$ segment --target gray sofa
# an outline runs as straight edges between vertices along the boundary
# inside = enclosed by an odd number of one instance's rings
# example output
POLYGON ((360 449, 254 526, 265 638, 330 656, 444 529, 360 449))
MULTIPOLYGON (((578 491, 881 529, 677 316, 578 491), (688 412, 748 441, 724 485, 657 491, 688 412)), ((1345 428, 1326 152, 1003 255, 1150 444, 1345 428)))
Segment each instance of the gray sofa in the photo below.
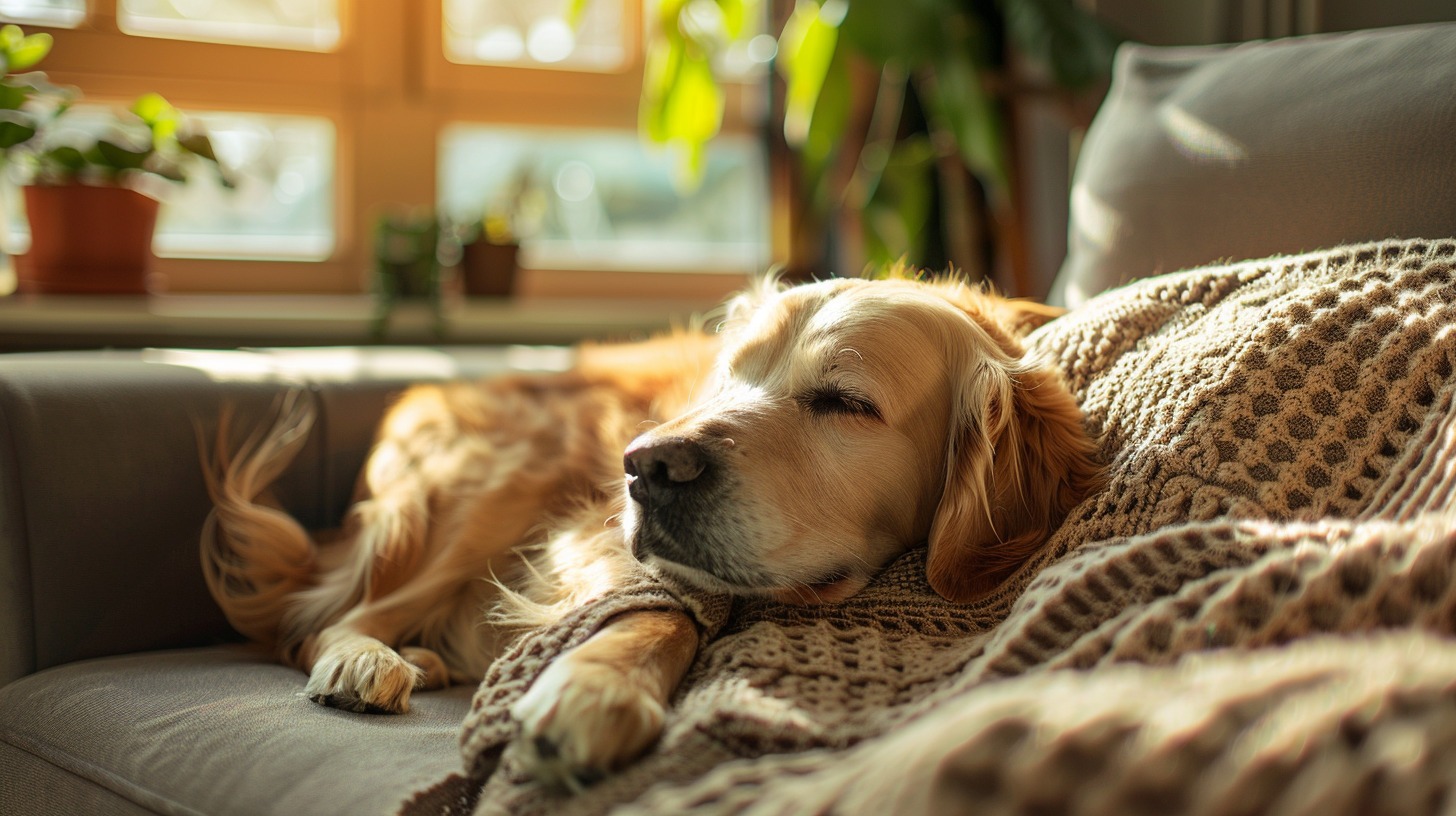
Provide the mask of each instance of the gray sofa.
POLYGON ((303 675, 240 643, 207 593, 198 564, 197 538, 209 508, 199 458, 196 427, 210 434, 223 403, 235 405, 239 427, 261 423, 283 389, 304 387, 319 407, 320 423, 307 448, 278 485, 278 497, 291 512, 311 526, 328 526, 342 515, 376 423, 391 395, 410 379, 485 374, 510 368, 516 356, 509 351, 338 350, 190 353, 158 351, 0 356, 0 788, 0 814, 233 814, 384 813, 408 792, 460 767, 456 736, 473 688, 419 694, 405 717, 362 716, 319 707, 302 696, 303 675))

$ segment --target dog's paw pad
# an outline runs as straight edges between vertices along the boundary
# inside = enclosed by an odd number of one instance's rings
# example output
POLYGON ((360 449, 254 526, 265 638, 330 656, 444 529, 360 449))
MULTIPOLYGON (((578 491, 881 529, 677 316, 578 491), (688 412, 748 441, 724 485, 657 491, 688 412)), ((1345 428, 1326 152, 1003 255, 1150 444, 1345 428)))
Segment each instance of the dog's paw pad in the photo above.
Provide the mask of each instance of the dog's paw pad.
POLYGON ((599 782, 605 775, 639 756, 660 734, 665 714, 659 701, 619 671, 596 662, 574 661, 569 653, 553 663, 513 707, 512 714, 521 725, 522 758, 536 778, 574 790, 599 782))
POLYGON ((305 695, 312 701, 330 707, 361 713, 404 713, 408 711, 410 692, 422 681, 423 671, 382 643, 361 648, 343 649, 326 652, 316 661, 305 690, 305 695))

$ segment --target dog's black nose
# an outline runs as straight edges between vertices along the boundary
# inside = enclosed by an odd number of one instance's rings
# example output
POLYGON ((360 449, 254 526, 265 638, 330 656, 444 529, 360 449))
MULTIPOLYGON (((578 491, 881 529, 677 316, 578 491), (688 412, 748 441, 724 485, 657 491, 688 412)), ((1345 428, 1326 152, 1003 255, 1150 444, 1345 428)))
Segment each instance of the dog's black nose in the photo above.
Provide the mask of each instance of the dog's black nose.
POLYGON ((624 468, 629 482, 629 495, 641 504, 655 503, 660 504, 669 501, 684 489, 695 485, 708 467, 707 453, 701 445, 691 440, 679 437, 648 442, 628 449, 624 457, 624 468))

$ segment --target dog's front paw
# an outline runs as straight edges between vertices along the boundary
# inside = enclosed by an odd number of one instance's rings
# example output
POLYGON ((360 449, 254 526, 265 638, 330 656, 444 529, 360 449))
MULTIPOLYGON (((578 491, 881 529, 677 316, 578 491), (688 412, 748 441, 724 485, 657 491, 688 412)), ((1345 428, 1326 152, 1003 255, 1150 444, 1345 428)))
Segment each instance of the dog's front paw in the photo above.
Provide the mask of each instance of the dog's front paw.
POLYGON ((577 790, 598 780, 642 754, 661 732, 664 719, 663 704, 638 682, 614 666, 578 657, 571 651, 553 662, 512 709, 512 714, 521 726, 522 754, 532 773, 543 781, 577 790))
POLYGON ((426 672, 384 644, 371 638, 358 637, 347 639, 322 652, 315 662, 305 689, 308 698, 323 705, 363 713, 403 713, 408 711, 410 691, 423 684, 426 672))

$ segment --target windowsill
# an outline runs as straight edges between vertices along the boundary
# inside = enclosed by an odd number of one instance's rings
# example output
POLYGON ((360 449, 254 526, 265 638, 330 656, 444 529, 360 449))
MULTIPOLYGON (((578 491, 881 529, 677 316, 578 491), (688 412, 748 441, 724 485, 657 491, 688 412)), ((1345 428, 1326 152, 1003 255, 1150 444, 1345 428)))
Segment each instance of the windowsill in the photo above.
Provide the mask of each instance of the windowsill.
POLYGON ((676 325, 682 326, 712 307, 712 303, 535 299, 513 300, 456 299, 443 301, 438 325, 427 303, 409 302, 398 304, 381 327, 374 298, 361 295, 160 295, 145 297, 23 296, 0 297, 0 352, 57 349, 165 347, 218 348, 257 346, 524 344, 568 344, 587 339, 631 339, 676 325))

